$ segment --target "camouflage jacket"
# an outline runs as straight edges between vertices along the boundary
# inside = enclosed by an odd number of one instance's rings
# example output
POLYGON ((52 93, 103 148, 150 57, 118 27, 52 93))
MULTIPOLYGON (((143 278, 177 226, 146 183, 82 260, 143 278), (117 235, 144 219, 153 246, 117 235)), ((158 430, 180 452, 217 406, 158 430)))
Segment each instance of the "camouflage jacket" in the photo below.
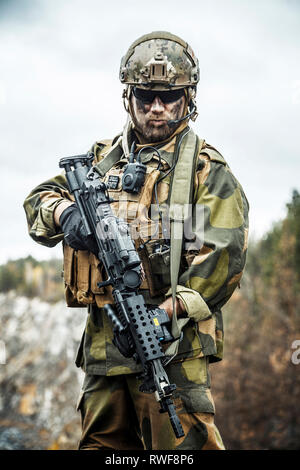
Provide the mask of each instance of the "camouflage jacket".
MULTIPOLYGON (((223 352, 223 326, 221 308, 231 296, 241 279, 246 260, 248 227, 248 203, 242 188, 222 156, 217 150, 204 141, 202 148, 198 156, 198 162, 193 183, 193 204, 203 207, 204 221, 204 243, 198 251, 183 251, 176 295, 183 301, 190 320, 183 330, 184 334, 175 361, 184 361, 197 357, 209 356, 210 361, 221 360, 223 352)), ((89 305, 87 324, 79 349, 76 363, 89 373, 112 375, 139 371, 139 367, 130 359, 125 359, 113 345, 111 325, 101 309, 103 292, 86 285, 86 280, 82 280, 80 290, 77 285, 77 301, 68 303, 71 306, 89 305)), ((63 239, 63 234, 54 222, 53 214, 56 207, 65 199, 73 200, 68 191, 65 175, 61 174, 36 187, 27 197, 24 204, 30 236, 37 242, 49 247, 54 246, 63 239)), ((156 270, 164 269, 163 276, 159 276, 159 272, 150 272, 151 277, 162 289, 149 293, 149 284, 142 285, 142 292, 148 303, 158 304, 171 294, 168 262, 164 259, 156 270)), ((98 162, 102 161, 112 147, 120 151, 120 161, 111 169, 106 178, 124 164, 122 141, 122 135, 112 140, 97 141, 92 148, 98 162)), ((78 279, 82 274, 83 259, 89 259, 88 282, 95 285, 94 273, 99 274, 99 267, 87 252, 72 251, 71 266, 78 266, 78 279)), ((172 166, 176 139, 176 134, 158 146, 163 164, 163 170, 167 171, 172 166)), ((158 196, 159 204, 167 200, 170 195, 169 189, 172 182, 172 172, 158 185, 158 196)), ((142 160, 147 166, 147 171, 157 167, 157 156, 151 151, 141 153, 142 160)), ((70 281, 65 267, 66 290, 70 293, 70 281)), ((135 196, 129 202, 129 207, 133 207, 141 196, 135 196)), ((149 199, 154 201, 153 193, 149 199)), ((70 279, 75 275, 68 274, 70 279)))

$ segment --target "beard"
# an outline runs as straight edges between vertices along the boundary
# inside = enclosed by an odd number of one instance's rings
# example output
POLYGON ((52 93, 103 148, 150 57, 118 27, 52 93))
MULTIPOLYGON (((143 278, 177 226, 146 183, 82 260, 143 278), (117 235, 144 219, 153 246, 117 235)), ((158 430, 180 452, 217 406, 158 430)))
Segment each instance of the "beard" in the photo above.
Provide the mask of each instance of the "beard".
POLYGON ((184 115, 185 107, 183 107, 184 98, 180 98, 174 105, 172 111, 166 115, 156 115, 147 113, 144 105, 138 100, 136 100, 136 113, 131 109, 131 115, 135 130, 141 138, 141 140, 147 143, 160 142, 169 138, 177 129, 181 125, 182 121, 173 125, 168 124, 168 120, 175 120, 179 119, 184 115), (155 121, 158 121, 161 120, 161 124, 156 124, 155 121))
POLYGON ((143 125, 139 125, 135 119, 135 129, 142 137, 145 141, 149 143, 154 142, 160 142, 165 140, 169 138, 175 131, 181 123, 171 126, 166 122, 160 126, 154 125, 150 122, 143 125))

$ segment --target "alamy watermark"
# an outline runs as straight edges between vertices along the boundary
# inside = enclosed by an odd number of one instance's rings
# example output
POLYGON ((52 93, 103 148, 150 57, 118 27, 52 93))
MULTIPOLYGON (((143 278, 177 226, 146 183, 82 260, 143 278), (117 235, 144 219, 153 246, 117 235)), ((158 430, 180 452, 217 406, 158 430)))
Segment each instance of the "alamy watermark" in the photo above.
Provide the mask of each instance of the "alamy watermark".
POLYGON ((296 365, 300 364, 300 340, 294 340, 291 346, 291 348, 295 350, 292 354, 291 358, 291 362, 295 365, 296 365))
POLYGON ((119 209, 118 218, 113 214, 104 215, 101 219, 102 223, 97 225, 97 234, 100 239, 104 240, 125 239, 130 231, 131 238, 135 240, 142 236, 154 240, 162 237, 169 241, 171 237, 174 239, 184 239, 184 250, 198 250, 202 247, 204 238, 204 229, 205 211, 204 207, 200 205, 184 204, 173 204, 169 206, 166 203, 160 204, 159 209, 156 203, 149 206, 141 204, 137 205, 128 204, 125 194, 123 199, 119 204, 119 209), (173 222, 173 232, 171 233, 171 226, 173 222), (130 220, 126 224, 125 220, 130 220))

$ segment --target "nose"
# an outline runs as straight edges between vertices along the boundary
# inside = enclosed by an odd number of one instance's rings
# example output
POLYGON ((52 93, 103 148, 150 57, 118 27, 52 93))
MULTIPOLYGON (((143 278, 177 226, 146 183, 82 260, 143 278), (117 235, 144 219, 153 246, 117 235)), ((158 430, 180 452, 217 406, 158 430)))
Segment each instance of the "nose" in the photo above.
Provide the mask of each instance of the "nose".
POLYGON ((151 104, 151 111, 155 113, 159 113, 164 111, 164 104, 162 100, 157 96, 156 96, 151 104))

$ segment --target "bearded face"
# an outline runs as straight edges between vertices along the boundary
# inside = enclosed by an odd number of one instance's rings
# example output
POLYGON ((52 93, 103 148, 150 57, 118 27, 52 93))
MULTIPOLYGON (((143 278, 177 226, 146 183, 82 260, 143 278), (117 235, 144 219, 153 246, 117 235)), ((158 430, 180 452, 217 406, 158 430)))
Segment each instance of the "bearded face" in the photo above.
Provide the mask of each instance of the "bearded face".
POLYGON ((180 119, 183 115, 185 109, 186 99, 184 89, 168 91, 153 91, 134 88, 130 98, 131 102, 131 111, 134 124, 136 129, 146 143, 159 142, 164 140, 171 136, 181 123, 170 126, 167 121, 180 119))

